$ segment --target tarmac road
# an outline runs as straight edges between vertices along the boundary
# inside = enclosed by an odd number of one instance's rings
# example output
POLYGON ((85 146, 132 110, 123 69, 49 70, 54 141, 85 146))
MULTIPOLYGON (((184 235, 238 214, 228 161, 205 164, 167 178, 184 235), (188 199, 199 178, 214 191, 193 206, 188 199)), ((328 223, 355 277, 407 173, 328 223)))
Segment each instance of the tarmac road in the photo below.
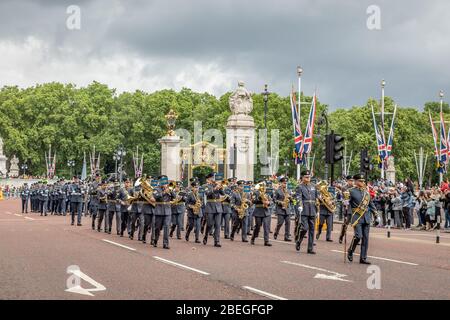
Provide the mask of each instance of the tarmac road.
MULTIPOLYGON (((446 299, 450 299, 450 233, 441 233, 441 244, 435 244, 435 232, 392 230, 392 238, 387 238, 385 229, 371 228, 369 259, 372 263, 369 270, 367 266, 358 264, 359 258, 355 255, 353 263, 344 262, 344 247, 337 242, 340 226, 335 223, 332 243, 324 242, 324 233, 315 248, 317 255, 306 254, 305 240, 299 254, 293 242, 284 242, 282 233, 277 240, 271 240, 273 247, 263 247, 263 239, 258 239, 255 246, 240 241, 240 235, 236 236, 234 242, 222 239, 222 248, 214 248, 212 237, 207 245, 197 244, 183 240, 171 239, 170 250, 162 249, 162 238, 158 248, 114 234, 115 223, 111 235, 94 231, 90 227, 90 218, 83 216, 83 227, 70 226, 70 217, 52 216, 42 217, 35 213, 20 214, 20 200, 0 201, 0 299, 232 299, 446 299), (72 274, 67 272, 67 267, 77 265, 82 273, 81 287, 85 289, 100 287, 98 291, 75 290, 67 291, 67 283, 72 274), (382 288, 368 289, 368 282, 373 285, 379 283, 382 288), (379 282, 373 280, 374 275, 372 270, 379 271, 379 282)), ((349 243, 353 232, 349 230, 347 238, 349 243)))

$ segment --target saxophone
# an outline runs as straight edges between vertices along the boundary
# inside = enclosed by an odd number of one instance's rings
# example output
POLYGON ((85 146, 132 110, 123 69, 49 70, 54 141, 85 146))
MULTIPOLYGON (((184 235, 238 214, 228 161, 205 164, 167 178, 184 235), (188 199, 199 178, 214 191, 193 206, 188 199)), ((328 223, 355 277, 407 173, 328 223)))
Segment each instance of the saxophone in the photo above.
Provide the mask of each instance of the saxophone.
POLYGON ((245 216, 245 212, 248 208, 249 207, 247 201, 248 201, 245 196, 245 193, 243 192, 241 192, 241 204, 237 209, 238 217, 241 221, 245 216))
POLYGON ((193 193, 195 201, 195 203, 194 205, 190 205, 190 207, 193 211, 194 215, 196 215, 198 216, 200 212, 201 206, 202 205, 197 193, 193 193))
POLYGON ((282 209, 287 210, 288 210, 289 204, 291 200, 291 196, 289 194, 287 189, 285 188, 283 188, 284 198, 281 202, 282 209))

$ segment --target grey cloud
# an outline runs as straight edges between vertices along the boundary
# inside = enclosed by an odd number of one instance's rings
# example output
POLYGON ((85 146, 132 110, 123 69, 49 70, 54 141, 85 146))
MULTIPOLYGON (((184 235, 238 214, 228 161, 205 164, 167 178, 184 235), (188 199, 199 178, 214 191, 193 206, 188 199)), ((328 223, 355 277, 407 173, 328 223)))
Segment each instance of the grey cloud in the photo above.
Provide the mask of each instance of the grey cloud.
MULTIPOLYGON (((30 34, 44 40, 49 44, 48 60, 56 59, 81 63, 87 59, 106 60, 116 54, 137 57, 149 63, 140 69, 139 76, 143 78, 158 76, 167 83, 186 65, 214 63, 223 72, 242 75, 251 91, 261 92, 264 83, 268 83, 271 89, 285 96, 296 82, 295 68, 299 63, 305 69, 303 87, 306 94, 311 94, 317 86, 320 100, 334 108, 363 104, 370 97, 379 97, 379 81, 384 77, 388 83, 386 93, 403 105, 422 106, 425 101, 433 100, 440 89, 450 91, 450 81, 447 74, 450 69, 450 45, 447 39, 450 32, 450 4, 447 0, 423 1, 389 1, 385 0, 341 1, 284 0, 242 1, 171 0, 165 1, 8 1, 0 3, 0 18, 2 22, 0 40, 22 41, 30 34), (79 4, 82 10, 82 30, 72 33, 65 28, 65 8, 71 4, 79 4), (382 31, 369 31, 366 27, 366 8, 372 4, 381 6, 382 31)), ((215 92, 218 96, 236 85, 234 81, 215 92)))

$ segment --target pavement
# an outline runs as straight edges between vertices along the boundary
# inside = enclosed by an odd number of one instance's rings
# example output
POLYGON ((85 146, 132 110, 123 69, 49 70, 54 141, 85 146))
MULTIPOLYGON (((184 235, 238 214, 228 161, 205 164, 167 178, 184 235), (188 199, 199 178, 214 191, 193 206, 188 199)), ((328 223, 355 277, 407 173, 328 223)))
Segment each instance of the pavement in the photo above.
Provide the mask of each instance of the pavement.
MULTIPOLYGON (((283 227, 277 241, 271 239, 273 247, 264 247, 262 239, 257 239, 255 246, 241 242, 238 235, 233 242, 221 239, 222 248, 214 248, 211 236, 208 245, 197 244, 183 240, 171 239, 169 251, 162 248, 162 238, 158 248, 114 234, 115 222, 112 235, 90 229, 91 221, 90 217, 83 217, 83 227, 71 226, 69 216, 40 216, 35 213, 21 214, 20 209, 20 200, 0 200, 0 299, 159 299, 180 300, 203 299, 219 300, 301 299, 450 299, 450 234, 441 233, 440 243, 436 244, 436 232, 412 231, 392 229, 390 239, 386 235, 386 229, 371 227, 369 256, 372 266, 360 265, 357 254, 353 263, 344 262, 344 246, 337 242, 341 225, 335 224, 333 234, 334 242, 325 242, 324 232, 315 247, 316 255, 306 254, 305 240, 300 252, 296 252, 294 242, 283 242, 283 227)), ((349 244, 353 231, 349 229, 347 239, 349 244)))

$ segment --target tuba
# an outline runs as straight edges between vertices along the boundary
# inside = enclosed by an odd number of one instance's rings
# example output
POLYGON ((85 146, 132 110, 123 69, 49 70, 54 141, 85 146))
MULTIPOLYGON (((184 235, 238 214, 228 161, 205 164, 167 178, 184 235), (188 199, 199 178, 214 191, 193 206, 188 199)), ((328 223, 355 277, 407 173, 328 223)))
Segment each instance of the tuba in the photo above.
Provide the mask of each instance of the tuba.
POLYGON ((320 194, 319 199, 319 204, 324 205, 330 212, 334 213, 336 209, 336 205, 334 200, 331 194, 329 193, 328 188, 328 183, 323 180, 318 183, 316 187, 318 190, 320 194))
POLYGON ((141 177, 139 181, 141 189, 139 195, 144 199, 150 204, 154 207, 156 206, 156 201, 153 195, 154 190, 150 183, 147 181, 145 177, 141 177))

